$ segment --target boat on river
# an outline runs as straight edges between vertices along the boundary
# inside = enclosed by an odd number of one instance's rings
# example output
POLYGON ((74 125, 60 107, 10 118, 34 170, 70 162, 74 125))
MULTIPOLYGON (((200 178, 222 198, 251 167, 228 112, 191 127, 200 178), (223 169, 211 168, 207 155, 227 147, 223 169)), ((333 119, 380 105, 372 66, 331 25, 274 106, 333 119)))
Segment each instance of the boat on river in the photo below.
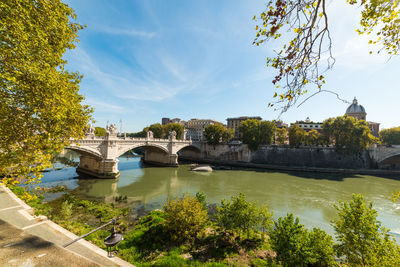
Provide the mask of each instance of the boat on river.
POLYGON ((202 165, 204 166, 196 165, 192 165, 190 169, 192 171, 207 172, 211 172, 214 170, 208 165, 202 165))

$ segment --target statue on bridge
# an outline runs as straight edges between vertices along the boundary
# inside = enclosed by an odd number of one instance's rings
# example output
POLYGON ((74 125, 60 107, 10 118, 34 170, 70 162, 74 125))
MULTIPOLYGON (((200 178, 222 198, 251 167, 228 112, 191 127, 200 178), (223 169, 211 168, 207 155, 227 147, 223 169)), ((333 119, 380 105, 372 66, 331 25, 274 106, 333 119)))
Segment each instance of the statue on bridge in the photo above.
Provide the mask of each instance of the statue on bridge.
POLYGON ((176 140, 176 134, 177 136, 176 130, 175 132, 174 130, 170 132, 169 135, 169 140, 176 140))
POLYGON ((86 138, 92 138, 92 140, 95 136, 95 127, 92 125, 88 125, 86 129, 85 128, 85 132, 86 138))
POLYGON ((152 131, 149 131, 145 134, 147 135, 147 139, 154 139, 154 135, 152 131))
POLYGON ((111 124, 110 126, 106 126, 106 137, 116 137, 117 135, 117 126, 116 128, 115 124, 111 124))

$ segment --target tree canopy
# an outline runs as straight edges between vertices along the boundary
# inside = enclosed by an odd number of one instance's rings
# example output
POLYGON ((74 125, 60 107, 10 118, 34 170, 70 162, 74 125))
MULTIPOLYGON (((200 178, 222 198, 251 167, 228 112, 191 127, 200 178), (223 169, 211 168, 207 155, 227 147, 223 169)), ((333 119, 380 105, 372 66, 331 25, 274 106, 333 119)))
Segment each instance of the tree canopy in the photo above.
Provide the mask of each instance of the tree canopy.
POLYGON ((400 145, 400 127, 395 127, 393 128, 385 129, 379 132, 380 137, 383 144, 390 145, 400 145))
POLYGON ((217 124, 211 124, 205 128, 204 135, 206 139, 208 144, 214 146, 222 142, 225 142, 230 140, 233 136, 233 131, 234 130, 225 128, 223 125, 217 124))
POLYGON ((83 28, 80 24, 75 22, 76 17, 73 9, 59 0, 50 1, 44 0, 5 0, 0 2, 0 151, 0 176, 14 178, 18 176, 25 177, 30 181, 37 180, 40 176, 39 172, 50 165, 50 160, 53 155, 61 151, 71 138, 77 139, 83 136, 84 129, 90 119, 91 108, 82 104, 83 96, 78 93, 81 76, 76 72, 69 72, 65 67, 67 62, 62 58, 64 53, 69 49, 73 49, 78 39, 78 31, 83 28))
MULTIPOLYGON (((280 93, 275 92, 274 97, 278 100, 268 105, 272 106, 276 104, 284 111, 292 105, 309 89, 316 89, 316 93, 327 90, 323 89, 325 82, 324 72, 332 68, 335 61, 332 51, 332 40, 329 29, 327 5, 328 0, 268 0, 265 11, 258 16, 252 17, 256 22, 256 36, 253 43, 258 46, 265 42, 270 43, 279 39, 283 44, 272 57, 267 57, 267 66, 277 70, 272 82, 277 88, 281 88, 280 93)), ((370 38, 369 43, 382 47, 376 52, 386 51, 389 55, 398 55, 400 47, 400 21, 399 17, 400 9, 398 0, 346 0, 349 5, 359 5, 361 13, 360 26, 356 31, 360 34, 367 34, 370 38)))
POLYGON ((354 154, 360 152, 365 149, 371 144, 379 141, 375 137, 371 135, 371 132, 366 121, 345 115, 334 118, 329 118, 323 122, 323 128, 324 134, 332 140, 334 144, 337 151, 346 154, 354 154))
POLYGON ((262 121, 254 119, 250 119, 243 121, 240 125, 240 132, 243 143, 247 144, 251 150, 256 150, 260 144, 264 145, 268 145, 272 143, 276 127, 274 123, 270 121, 262 121))

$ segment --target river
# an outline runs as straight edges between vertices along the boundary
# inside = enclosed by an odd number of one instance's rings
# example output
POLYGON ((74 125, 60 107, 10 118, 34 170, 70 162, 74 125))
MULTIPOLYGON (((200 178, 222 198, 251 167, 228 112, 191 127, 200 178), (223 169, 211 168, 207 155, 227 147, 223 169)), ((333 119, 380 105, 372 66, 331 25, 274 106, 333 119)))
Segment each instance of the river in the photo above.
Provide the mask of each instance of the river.
MULTIPOLYGON (((145 210, 160 209, 168 196, 181 195, 186 192, 195 194, 198 190, 206 194, 208 203, 219 203, 223 198, 227 199, 241 192, 245 194, 248 200, 256 201, 260 204, 266 204, 273 213, 275 218, 291 212, 300 218, 300 222, 309 228, 319 227, 333 235, 333 229, 329 222, 337 216, 334 204, 340 199, 346 201, 350 200, 353 193, 362 193, 368 201, 372 201, 379 214, 379 220, 394 233, 400 234, 400 203, 393 203, 390 199, 392 191, 400 190, 400 180, 395 179, 363 175, 347 175, 298 172, 282 172, 251 170, 217 170, 211 173, 205 173, 191 172, 188 165, 176 167, 151 167, 143 166, 140 162, 140 158, 120 157, 119 165, 120 175, 119 180, 107 179, 80 179, 73 167, 66 167, 62 169, 54 169, 44 173, 41 186, 48 187, 58 185, 66 185, 72 193, 81 198, 95 199, 110 202, 117 196, 126 196, 128 202, 134 208, 140 207, 145 210)), ((59 197, 64 193, 46 194, 47 201, 59 197)))

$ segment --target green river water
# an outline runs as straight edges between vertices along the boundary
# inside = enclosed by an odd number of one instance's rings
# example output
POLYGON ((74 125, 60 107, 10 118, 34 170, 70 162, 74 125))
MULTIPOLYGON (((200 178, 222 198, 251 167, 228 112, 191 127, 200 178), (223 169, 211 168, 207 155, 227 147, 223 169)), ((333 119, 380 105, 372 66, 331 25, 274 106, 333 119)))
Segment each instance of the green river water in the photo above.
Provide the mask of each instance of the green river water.
MULTIPOLYGON (((108 202, 117 196, 125 196, 132 207, 147 210, 161 208, 168 196, 180 195, 186 192, 195 193, 200 191, 206 194, 208 203, 219 203, 222 198, 228 199, 241 192, 245 194, 248 200, 266 204, 273 213, 275 218, 285 215, 289 212, 293 212, 307 228, 318 227, 325 229, 328 233, 334 234, 330 222, 336 215, 334 205, 339 199, 347 201, 351 199, 352 193, 362 193, 368 201, 372 201, 384 226, 391 229, 392 233, 400 234, 400 203, 393 203, 390 199, 391 193, 396 190, 400 190, 400 180, 389 178, 361 175, 345 175, 298 172, 282 172, 251 170, 217 170, 211 173, 191 172, 186 164, 177 168, 167 167, 144 167, 140 162, 140 158, 133 158, 121 157, 119 162, 120 178, 116 180, 86 179, 80 179, 72 167, 46 172, 42 180, 42 186, 54 186, 60 184, 67 185, 71 193, 83 198, 96 199, 108 202)), ((48 200, 59 197, 62 193, 47 195, 48 200)))

